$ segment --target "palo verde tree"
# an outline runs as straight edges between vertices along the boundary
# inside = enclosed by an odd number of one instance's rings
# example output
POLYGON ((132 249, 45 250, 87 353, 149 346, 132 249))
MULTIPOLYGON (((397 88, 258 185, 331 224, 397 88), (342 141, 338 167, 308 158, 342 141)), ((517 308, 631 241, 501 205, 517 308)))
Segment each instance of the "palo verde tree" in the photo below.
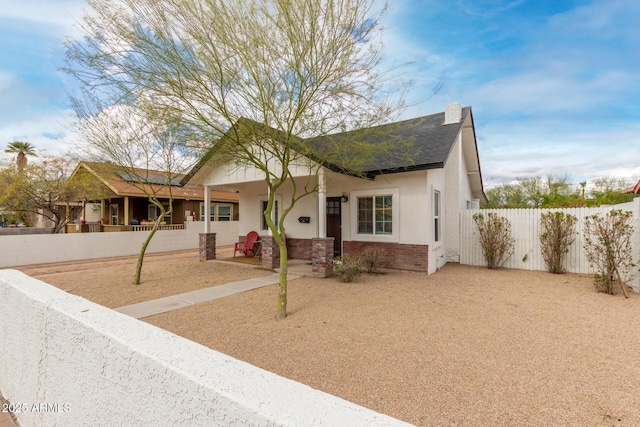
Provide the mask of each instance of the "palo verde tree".
POLYGON ((120 0, 89 0, 90 12, 84 19, 85 37, 81 42, 68 42, 68 70, 84 84, 85 96, 105 105, 136 102, 146 104, 140 109, 153 116, 184 124, 196 131, 201 140, 215 145, 211 161, 260 170, 269 195, 263 216, 280 252, 280 281, 277 318, 286 317, 287 296, 285 228, 287 216, 297 201, 317 190, 319 167, 328 157, 360 160, 371 155, 373 148, 362 144, 360 152, 341 153, 337 144, 330 153, 320 150, 306 139, 343 131, 368 128, 389 120, 403 105, 403 88, 389 72, 381 69, 381 20, 387 8, 375 9, 375 0, 255 0, 237 1, 215 0, 120 0), (276 194, 286 184, 294 189, 279 210, 280 221, 272 220, 276 194), (302 166, 308 169, 308 179, 295 179, 292 171, 302 166))
POLYGON ((186 148, 191 132, 185 132, 183 125, 165 120, 156 120, 137 109, 124 105, 119 105, 108 108, 97 114, 85 116, 76 122, 76 127, 85 144, 84 148, 86 156, 99 163, 93 167, 107 168, 106 173, 114 174, 132 186, 142 191, 159 213, 140 250, 134 277, 134 284, 139 286, 144 258, 147 248, 162 221, 173 213, 173 191, 175 186, 179 184, 179 176, 187 171, 194 163, 194 158, 186 148))

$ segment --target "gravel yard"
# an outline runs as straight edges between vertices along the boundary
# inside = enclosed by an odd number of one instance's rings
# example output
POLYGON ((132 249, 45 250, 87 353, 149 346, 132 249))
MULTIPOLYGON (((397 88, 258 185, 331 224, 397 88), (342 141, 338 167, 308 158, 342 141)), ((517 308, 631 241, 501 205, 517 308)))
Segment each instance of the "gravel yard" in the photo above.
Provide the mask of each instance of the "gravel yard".
MULTIPOLYGON (((632 292, 629 299, 596 293, 590 276, 513 270, 496 270, 449 264, 434 275, 393 271, 374 276, 364 275, 354 283, 341 283, 334 279, 303 278, 290 281, 288 319, 281 321, 274 320, 277 286, 269 286, 191 307, 150 317, 143 320, 224 353, 375 410, 418 425, 640 425, 640 295, 632 292)), ((141 288, 161 288, 171 293, 174 285, 162 284, 180 277, 184 285, 209 286, 267 272, 213 262, 200 263, 187 258, 148 263, 141 288)), ((122 265, 105 263, 103 268, 92 269, 91 280, 87 281, 87 270, 32 275, 110 307, 129 304, 136 298, 107 297, 108 292, 126 294, 132 285, 122 265)), ((191 290, 180 287, 175 293, 191 290)))

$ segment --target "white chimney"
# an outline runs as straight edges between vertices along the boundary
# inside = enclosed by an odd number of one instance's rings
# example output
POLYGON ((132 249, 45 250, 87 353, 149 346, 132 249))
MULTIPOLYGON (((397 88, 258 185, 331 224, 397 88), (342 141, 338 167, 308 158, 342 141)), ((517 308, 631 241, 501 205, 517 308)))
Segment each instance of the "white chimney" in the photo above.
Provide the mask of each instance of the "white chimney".
POLYGON ((445 105, 445 114, 444 125, 459 123, 462 118, 462 108, 460 103, 450 103, 445 105))

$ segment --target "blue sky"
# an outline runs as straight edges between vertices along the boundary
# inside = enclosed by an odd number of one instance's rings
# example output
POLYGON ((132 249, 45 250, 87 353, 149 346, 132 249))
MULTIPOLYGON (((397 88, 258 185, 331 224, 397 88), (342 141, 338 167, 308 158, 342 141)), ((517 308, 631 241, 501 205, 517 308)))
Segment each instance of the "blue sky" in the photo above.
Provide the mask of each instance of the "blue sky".
MULTIPOLYGON (((402 69, 402 77, 413 82, 408 101, 415 104, 404 113, 406 118, 443 111, 445 103, 456 102, 473 107, 483 179, 486 188, 524 176, 567 174, 576 182, 603 176, 621 177, 634 182, 640 179, 640 97, 640 2, 629 0, 560 1, 552 0, 526 1, 394 0, 384 24, 385 60, 396 64, 412 62, 402 69), (431 90, 441 81, 442 88, 434 95, 431 90)), ((63 39, 78 36, 77 22, 86 3, 78 0, 4 0, 0 13, 0 143, 26 139, 46 154, 56 154, 68 149, 73 138, 68 129, 70 111, 66 94, 75 82, 58 70, 64 58, 63 39)))

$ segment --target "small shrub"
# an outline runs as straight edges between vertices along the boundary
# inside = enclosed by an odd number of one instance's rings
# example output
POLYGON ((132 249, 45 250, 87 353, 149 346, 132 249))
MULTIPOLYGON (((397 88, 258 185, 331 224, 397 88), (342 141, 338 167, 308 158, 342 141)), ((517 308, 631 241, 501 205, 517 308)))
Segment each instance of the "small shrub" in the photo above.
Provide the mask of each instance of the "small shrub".
POLYGON ((499 216, 493 212, 486 215, 479 213, 472 216, 478 228, 480 236, 480 242, 487 265, 488 269, 495 269, 503 266, 506 262, 513 254, 514 240, 511 235, 511 224, 507 218, 499 216))
POLYGON ((368 247, 363 251, 361 258, 363 266, 368 274, 375 274, 379 269, 384 268, 386 261, 387 255, 388 255, 387 251, 383 248, 368 247))
POLYGON ((631 223, 633 218, 631 211, 613 210, 604 215, 592 215, 585 218, 585 248, 587 259, 591 266, 596 272, 594 283, 597 290, 611 295, 615 294, 618 286, 623 289, 624 284, 620 281, 631 278, 631 269, 634 265, 632 257, 632 250, 631 241, 634 229, 631 223))
POLYGON ((541 249, 544 261, 548 271, 555 274, 561 274, 566 272, 565 264, 566 256, 569 250, 569 246, 575 241, 575 224, 577 220, 575 216, 561 212, 546 212, 541 215, 540 221, 541 231, 540 235, 541 249))
POLYGON ((342 257, 338 257, 334 259, 334 271, 339 278, 344 282, 351 282, 362 274, 362 268, 363 268, 361 259, 359 257, 352 255, 345 255, 342 257))

